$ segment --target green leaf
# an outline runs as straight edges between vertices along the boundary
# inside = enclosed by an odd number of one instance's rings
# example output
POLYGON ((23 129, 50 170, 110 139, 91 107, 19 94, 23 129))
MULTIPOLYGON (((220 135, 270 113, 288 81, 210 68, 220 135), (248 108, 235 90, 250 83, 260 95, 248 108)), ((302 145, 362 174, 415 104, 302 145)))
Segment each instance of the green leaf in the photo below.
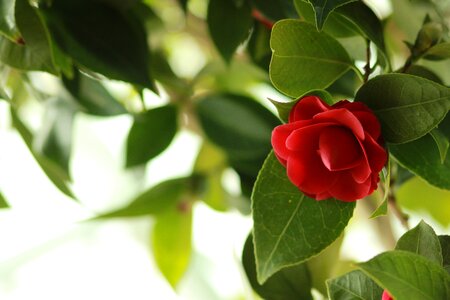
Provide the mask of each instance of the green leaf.
POLYGON ((383 253, 368 261, 357 265, 361 269, 385 289, 397 300, 424 299, 422 300, 450 299, 450 276, 443 268, 423 257, 419 255, 404 251, 397 250, 383 253))
POLYGON ((72 79, 63 76, 63 82, 65 87, 71 94, 75 102, 79 104, 84 112, 90 114, 100 116, 114 116, 126 113, 127 112, 123 106, 113 97, 99 81, 87 76, 80 72, 75 72, 72 79))
POLYGON ((328 293, 330 300, 352 300, 356 299, 365 300, 380 300, 382 296, 383 291, 371 278, 366 275, 361 271, 355 270, 339 277, 334 279, 327 280, 328 293))
POLYGON ((70 178, 68 173, 63 169, 52 161, 36 152, 33 149, 33 138, 32 134, 27 127, 23 123, 18 116, 17 113, 13 107, 11 107, 10 112, 13 125, 21 136, 25 143, 28 148, 38 164, 49 179, 60 191, 69 197, 75 199, 75 197, 70 189, 67 184, 70 178))
POLYGON ((370 80, 359 89, 354 100, 363 102, 371 108, 380 120, 382 126, 383 136, 387 142, 396 143, 405 143, 420 138, 437 126, 444 118, 450 108, 450 88, 438 84, 423 78, 418 77, 405 74, 388 74, 378 76, 370 80))
POLYGON ((440 244, 438 237, 434 231, 433 228, 423 221, 421 221, 416 227, 410 230, 403 235, 398 241, 395 250, 403 250, 415 253, 421 255, 434 262, 440 265, 442 265, 443 260, 442 256, 442 252, 440 244))
POLYGON ((0 209, 4 208, 8 208, 9 206, 4 197, 0 192, 0 209))
POLYGON ((233 1, 225 0, 210 0, 208 8, 207 19, 208 26, 211 38, 219 52, 226 61, 230 61, 233 54, 237 48, 247 37, 250 31, 252 25, 251 8, 248 2, 246 1, 240 6, 236 5, 233 1))
POLYGON ((445 42, 436 45, 427 50, 427 51, 424 56, 425 59, 446 59, 450 58, 450 42, 445 42))
POLYGON ((384 189, 383 198, 381 203, 373 213, 371 214, 370 218, 375 218, 381 216, 387 215, 388 209, 388 197, 390 190, 390 184, 391 180, 390 177, 391 169, 390 164, 391 166, 390 158, 389 158, 387 163, 387 167, 382 169, 383 173, 384 189))
POLYGON ((190 182, 190 178, 178 178, 165 181, 149 189, 130 202, 130 204, 125 207, 119 209, 96 217, 95 219, 100 219, 122 217, 133 217, 147 215, 158 215, 168 211, 172 207, 180 200, 187 188, 190 182))
POLYGON ((16 25, 14 13, 15 0, 0 0, 0 32, 11 40, 16 41, 20 36, 19 32, 16 25))
POLYGON ((18 27, 22 35, 23 43, 15 43, 3 37, 0 38, 0 60, 9 65, 15 68, 23 70, 37 70, 46 71, 56 75, 59 71, 55 68, 52 55, 51 40, 47 29, 36 10, 31 6, 27 0, 15 0, 15 19, 18 27))
POLYGON ((280 164, 272 152, 266 160, 258 176, 252 196, 252 205, 254 225, 254 237, 258 282, 263 283, 272 275, 282 268, 298 264, 318 254, 340 236, 352 215, 355 204, 332 199, 319 201, 306 197, 288 179, 285 168, 280 164))
POLYGON ((147 111, 135 117, 135 120, 129 132, 127 139, 126 167, 131 167, 145 163, 165 150, 169 145, 173 139, 177 131, 177 110, 175 106, 171 105, 167 105, 152 109, 147 111))
POLYGON ((46 104, 46 109, 42 125, 35 137, 33 142, 34 150, 41 155, 51 160, 69 174, 69 161, 71 156, 73 124, 75 113, 75 109, 63 99, 54 99, 48 100, 46 104))
POLYGON ((412 211, 423 213, 424 212, 428 213, 435 220, 443 226, 445 227, 450 225, 450 191, 443 190, 432 186, 417 177, 415 177, 402 184, 396 193, 396 197, 398 202, 402 207, 412 211))
MULTIPOLYGON (((442 162, 442 155, 439 150, 437 145, 430 133, 418 139, 408 143, 396 145, 392 144, 388 147, 390 152, 400 164, 412 172, 421 177, 431 184, 440 188, 450 190, 450 156, 447 155, 444 162, 442 162)), ((438 128, 446 137, 450 136, 450 115, 440 123, 438 128)))
POLYGON ((248 279, 252 287, 262 298, 267 299, 292 300, 296 300, 300 299, 305 300, 312 300, 311 289, 311 281, 308 269, 305 263, 294 266, 285 268, 276 273, 263 284, 259 284, 257 280, 256 266, 253 241, 252 242, 253 236, 250 234, 245 243, 242 256, 242 263, 248 279))
POLYGON ((152 247, 155 261, 161 272, 172 286, 175 287, 187 269, 191 255, 192 212, 191 204, 181 202, 178 206, 173 208, 167 212, 157 217, 153 230, 152 237, 152 247))
POLYGON ((247 46, 247 50, 249 54, 252 61, 265 70, 268 70, 269 68, 272 52, 270 48, 270 40, 271 30, 264 25, 258 22, 255 22, 252 33, 247 46))
POLYGON ((442 251, 443 261, 443 265, 449 274, 450 272, 450 236, 448 235, 439 235, 438 237, 439 239, 442 251))
POLYGON ((418 65, 411 65, 410 69, 409 67, 406 73, 412 75, 428 79, 442 85, 444 84, 441 78, 434 72, 426 67, 418 65))
POLYGON ((357 0, 308 0, 308 2, 312 5, 315 12, 316 25, 318 30, 321 30, 329 15, 332 11, 338 7, 351 2, 355 1, 357 0))
POLYGON ((308 23, 296 20, 283 20, 276 23, 272 30, 271 43, 273 54, 270 69, 270 77, 273 84, 280 91, 290 96, 295 98, 311 90, 318 89, 324 89, 332 83, 348 70, 351 68, 352 64, 351 60, 343 47, 333 38, 327 34, 322 32, 317 32, 313 25, 308 23))
POLYGON ((438 149, 440 154, 441 161, 442 165, 445 162, 447 154, 450 144, 448 137, 438 129, 433 129, 430 133, 430 134, 436 143, 438 149))
POLYGON ((383 27, 381 22, 372 10, 362 1, 356 1, 343 5, 336 9, 335 12, 343 16, 356 25, 356 28, 358 28, 360 33, 374 43, 381 51, 385 56, 386 50, 384 40, 383 27))
POLYGON ((250 190, 253 184, 265 158, 271 149, 271 133, 274 127, 280 124, 279 120, 269 111, 260 104, 248 97, 231 94, 212 94, 200 99, 197 106, 197 111, 201 125, 208 139, 225 151, 230 164, 238 173, 241 177, 241 182, 247 182, 250 190))
MULTIPOLYGON (((334 11, 329 16, 326 23, 323 26, 322 30, 332 36, 337 38, 348 37, 354 36, 360 33, 359 29, 351 22, 346 18, 339 14, 334 11)), ((295 0, 294 3, 298 14, 301 18, 311 24, 315 24, 315 13, 313 8, 311 4, 302 0, 295 0)))
POLYGON ((130 10, 123 11, 103 1, 77 0, 54 1, 51 6, 42 9, 52 33, 61 49, 75 60, 80 65, 113 79, 121 80, 144 87, 154 89, 149 70, 150 60, 146 33, 144 27, 130 10))
POLYGON ((323 90, 315 90, 311 91, 306 93, 307 94, 302 95, 296 100, 288 102, 279 102, 275 100, 271 99, 268 100, 276 107, 280 118, 283 122, 287 123, 288 121, 290 112, 297 102, 301 100, 302 98, 310 95, 314 95, 320 97, 322 100, 331 105, 335 103, 333 98, 327 91, 323 90))

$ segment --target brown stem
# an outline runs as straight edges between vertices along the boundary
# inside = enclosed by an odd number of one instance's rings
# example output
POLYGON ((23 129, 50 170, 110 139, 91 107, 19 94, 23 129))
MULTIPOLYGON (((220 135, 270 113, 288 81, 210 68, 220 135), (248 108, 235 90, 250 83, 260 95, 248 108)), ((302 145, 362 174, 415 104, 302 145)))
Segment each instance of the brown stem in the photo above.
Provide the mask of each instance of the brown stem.
POLYGON ((406 61, 404 65, 401 70, 402 73, 406 73, 409 69, 411 66, 413 62, 413 59, 411 55, 406 61))
POLYGON ((403 212, 399 206, 398 206, 395 195, 391 192, 389 191, 388 197, 388 201, 389 207, 393 212, 395 215, 399 220, 403 227, 407 230, 411 229, 410 228, 408 221, 409 220, 409 216, 403 212))
POLYGON ((364 83, 366 83, 367 82, 372 71, 370 64, 371 56, 370 44, 370 40, 366 40, 366 64, 364 67, 364 83))

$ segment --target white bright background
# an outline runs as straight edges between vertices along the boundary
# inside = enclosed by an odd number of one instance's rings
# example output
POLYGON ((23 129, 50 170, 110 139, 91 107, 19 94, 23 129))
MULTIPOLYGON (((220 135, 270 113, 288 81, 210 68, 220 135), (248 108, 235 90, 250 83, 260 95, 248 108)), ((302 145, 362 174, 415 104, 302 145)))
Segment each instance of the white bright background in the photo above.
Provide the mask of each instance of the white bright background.
MULTIPOLYGON (((40 169, 17 133, 11 129, 7 103, 0 101, 0 189, 13 209, 0 210, 0 299, 13 300, 43 299, 47 300, 140 299, 180 299, 211 300, 254 299, 241 267, 240 258, 243 244, 252 226, 251 219, 235 211, 218 214, 199 202, 194 209, 193 240, 193 256, 187 273, 175 293, 158 271, 152 258, 150 247, 150 234, 153 222, 150 217, 91 222, 82 222, 98 212, 108 211, 126 204, 141 191, 165 179, 189 174, 201 142, 197 137, 185 131, 180 132, 168 150, 148 164, 146 168, 139 168, 128 171, 123 171, 124 141, 132 120, 129 116, 109 118, 98 118, 81 115, 76 117, 71 171, 74 191, 81 203, 77 203, 61 194, 49 181, 40 169)), ((352 219, 341 253, 343 257, 360 261, 368 259, 385 250, 365 211, 358 206, 357 219, 352 219)), ((183 76, 195 74, 206 62, 201 52, 192 40, 181 35, 176 42, 183 43, 182 47, 173 48, 170 59, 173 68, 183 76)), ((41 112, 37 106, 32 106, 25 113, 35 126, 39 125, 41 112)), ((237 177, 231 170, 225 180, 230 190, 236 192, 239 186, 237 177)), ((271 88, 258 86, 250 88, 263 99, 275 93, 271 88)), ((51 78, 37 74, 35 80, 50 81, 45 87, 51 89, 51 78)), ((383 15, 389 14, 389 6, 380 5, 380 1, 376 1, 383 15)), ((410 224, 415 224, 421 216, 414 216, 410 224)), ((395 222, 397 236, 403 232, 395 222)), ((437 227, 438 233, 444 233, 444 228, 437 227)))

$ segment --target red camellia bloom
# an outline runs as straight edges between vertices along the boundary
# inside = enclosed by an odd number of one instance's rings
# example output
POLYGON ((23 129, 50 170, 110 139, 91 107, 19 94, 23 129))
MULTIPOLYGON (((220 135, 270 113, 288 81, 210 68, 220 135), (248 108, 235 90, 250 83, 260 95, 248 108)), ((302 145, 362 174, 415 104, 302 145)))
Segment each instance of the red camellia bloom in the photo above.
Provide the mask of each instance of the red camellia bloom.
POLYGON ((390 294, 389 294, 385 289, 382 295, 382 299, 380 300, 394 300, 390 294))
POLYGON ((317 200, 322 200, 332 197, 345 201, 354 201, 362 198, 372 193, 376 188, 379 181, 379 173, 387 161, 387 153, 383 147, 379 122, 371 110, 363 103, 344 100, 330 106, 315 96, 305 96, 292 109, 289 116, 289 123, 278 126, 272 131, 272 145, 277 158, 287 169, 287 174, 291 182, 297 186, 306 195, 317 200))

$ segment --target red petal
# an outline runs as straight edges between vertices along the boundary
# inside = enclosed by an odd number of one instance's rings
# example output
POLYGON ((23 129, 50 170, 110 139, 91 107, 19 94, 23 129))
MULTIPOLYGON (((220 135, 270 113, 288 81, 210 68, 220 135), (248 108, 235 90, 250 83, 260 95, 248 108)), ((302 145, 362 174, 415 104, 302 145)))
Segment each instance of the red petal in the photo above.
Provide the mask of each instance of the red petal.
POLYGON ((351 102, 347 100, 343 100, 336 103, 332 106, 333 109, 344 108, 350 110, 351 112, 362 111, 368 112, 372 112, 364 103, 360 102, 351 102))
POLYGON ((358 112, 353 112, 353 113, 358 119, 361 123, 365 131, 370 135, 376 140, 380 137, 381 131, 380 123, 374 114, 370 112, 362 111, 356 111, 358 112))
POLYGON ((371 136, 367 136, 367 139, 363 142, 363 146, 365 149, 367 156, 372 172, 376 173, 380 172, 384 165, 386 164, 388 156, 386 150, 375 141, 371 136))
POLYGON ((361 183, 355 182, 352 175, 348 172, 345 171, 340 174, 334 185, 329 189, 330 194, 334 197, 340 200, 349 202, 358 200, 363 198, 372 192, 371 185, 371 178, 368 178, 365 182, 361 183))
POLYGON ((330 110, 330 106, 324 102, 317 96, 307 96, 298 101, 297 103, 292 109, 289 116, 289 122, 292 122, 302 120, 307 120, 312 119, 313 116, 319 113, 330 110))
POLYGON ((328 127, 321 132, 319 140, 319 153, 324 164, 328 170, 335 171, 349 169, 355 167, 364 157, 359 143, 351 131, 342 127, 332 126, 334 127, 328 127))
POLYGON ((364 146, 362 142, 360 140, 359 142, 361 147, 362 153, 362 158, 361 162, 352 169, 351 172, 353 179, 358 183, 362 183, 366 181, 370 176, 372 174, 372 170, 369 163, 367 154, 364 146))
POLYGON ((322 123, 318 124, 315 124, 296 129, 289 136, 286 141, 286 146, 289 150, 294 151, 298 151, 305 152, 303 151, 315 152, 318 148, 318 142, 321 131, 326 127, 334 124, 331 123, 322 123))
POLYGON ((301 122, 296 122, 292 123, 276 126, 272 132, 271 142, 275 153, 279 160, 284 164, 285 164, 290 152, 286 146, 286 141, 289 136, 294 130, 303 126, 301 122))
POLYGON ((353 132, 359 139, 364 140, 365 135, 364 130, 359 120, 351 112, 346 109, 337 109, 331 110, 315 115, 313 119, 316 121, 321 121, 332 122, 336 124, 342 125, 352 130, 353 132))

